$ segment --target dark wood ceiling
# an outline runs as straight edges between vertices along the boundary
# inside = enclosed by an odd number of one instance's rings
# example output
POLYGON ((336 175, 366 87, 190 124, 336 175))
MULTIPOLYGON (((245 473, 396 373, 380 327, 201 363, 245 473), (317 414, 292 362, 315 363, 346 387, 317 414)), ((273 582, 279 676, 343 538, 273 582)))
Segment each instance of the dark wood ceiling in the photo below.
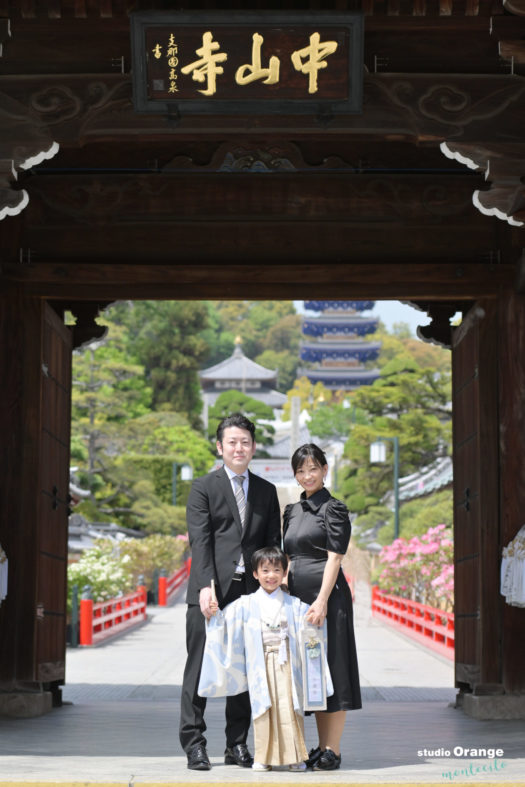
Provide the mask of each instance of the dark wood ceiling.
MULTIPOLYGON (((391 297, 465 301, 514 284, 524 242, 524 230, 480 211, 471 203, 474 192, 485 206, 517 222, 525 213, 525 195, 521 177, 525 170, 525 78, 525 8, 500 2, 395 0, 389 2, 229 3, 230 8, 270 10, 363 10, 365 17, 364 111, 356 116, 243 116, 141 115, 134 111, 131 92, 130 11, 179 8, 178 3, 75 0, 0 2, 0 37, 4 42, 0 66, 0 137, 0 197, 15 204, 25 192, 30 202, 19 214, 0 221, 0 262, 4 281, 21 281, 28 292, 58 299, 78 298, 227 296, 302 297, 312 290, 324 297, 391 297), (35 152, 49 149, 54 141, 61 146, 55 156, 23 171, 19 163, 35 152), (444 141, 457 159, 447 158, 439 147, 444 141), (478 168, 470 169, 460 162, 471 159, 478 168)), ((188 2, 184 10, 215 9, 218 4, 188 2)))

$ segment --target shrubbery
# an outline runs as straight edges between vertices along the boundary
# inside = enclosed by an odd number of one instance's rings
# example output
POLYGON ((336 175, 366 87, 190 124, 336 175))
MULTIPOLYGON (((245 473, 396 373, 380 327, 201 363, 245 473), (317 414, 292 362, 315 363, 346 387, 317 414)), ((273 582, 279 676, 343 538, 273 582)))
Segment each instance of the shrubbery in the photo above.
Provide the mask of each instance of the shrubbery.
POLYGON ((454 595, 453 558, 453 542, 448 528, 444 524, 431 528, 421 537, 415 536, 408 540, 400 537, 381 550, 380 560, 385 566, 378 580, 379 587, 385 592, 442 609, 446 611, 452 611, 454 595))
POLYGON ((78 562, 68 565, 68 610, 71 611, 72 586, 77 584, 80 596, 85 586, 90 586, 94 602, 103 601, 130 592, 136 588, 139 576, 143 574, 146 587, 152 587, 155 568, 159 571, 163 569, 169 575, 182 565, 188 545, 186 536, 151 535, 141 539, 130 539, 117 544, 109 539, 98 539, 92 549, 85 552, 78 562))

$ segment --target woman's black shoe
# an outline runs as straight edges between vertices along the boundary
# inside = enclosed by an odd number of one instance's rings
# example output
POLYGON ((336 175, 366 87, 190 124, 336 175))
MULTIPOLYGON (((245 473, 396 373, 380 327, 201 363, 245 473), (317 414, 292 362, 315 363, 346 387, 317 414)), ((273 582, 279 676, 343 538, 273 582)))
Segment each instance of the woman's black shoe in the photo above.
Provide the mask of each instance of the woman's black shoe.
POLYGON ((313 768, 323 753, 319 747, 310 750, 308 759, 306 760, 306 764, 308 768, 313 768))
POLYGON ((341 762, 341 756, 336 754, 330 749, 326 749, 319 757, 314 765, 314 770, 332 770, 339 769, 341 762))

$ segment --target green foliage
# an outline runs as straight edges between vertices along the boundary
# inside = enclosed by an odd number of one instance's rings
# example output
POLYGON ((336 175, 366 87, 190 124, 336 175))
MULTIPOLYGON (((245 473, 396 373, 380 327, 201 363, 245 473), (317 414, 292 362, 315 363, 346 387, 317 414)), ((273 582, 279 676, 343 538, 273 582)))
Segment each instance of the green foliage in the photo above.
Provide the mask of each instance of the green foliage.
POLYGON ((326 404, 313 410, 309 424, 309 432, 316 437, 323 438, 327 438, 334 437, 340 439, 345 439, 349 436, 352 429, 356 423, 363 424, 367 422, 367 415, 365 411, 355 406, 351 397, 347 397, 343 401, 326 404))
POLYGON ((132 591, 138 586, 140 574, 144 577, 145 585, 152 589, 154 573, 163 569, 169 575, 181 567, 188 547, 187 538, 156 534, 140 539, 128 539, 116 544, 108 539, 100 539, 95 542, 93 548, 84 552, 79 561, 68 566, 68 609, 70 613, 73 585, 77 585, 80 597, 85 586, 89 586, 94 602, 107 600, 132 591))
POLYGON ((144 380, 144 369, 125 349, 124 329, 100 318, 98 320, 109 327, 105 339, 93 343, 81 351, 76 351, 73 356, 72 417, 72 454, 76 462, 83 463, 84 483, 94 492, 98 484, 97 476, 105 470, 100 451, 111 439, 120 425, 130 418, 138 417, 147 412, 151 402, 151 392, 144 380))
POLYGON ((399 475, 403 477, 431 464, 437 457, 445 455, 450 441, 450 372, 438 372, 431 368, 422 369, 414 359, 406 355, 390 359, 382 368, 380 378, 372 385, 361 388, 353 394, 352 401, 367 416, 368 422, 356 423, 345 446, 346 468, 346 477, 342 484, 345 501, 355 513, 364 513, 372 506, 377 506, 393 484, 393 451, 389 450, 388 461, 381 465, 370 465, 369 446, 379 437, 398 437, 400 462, 399 475))
POLYGON ((202 407, 198 371, 209 353, 209 347, 201 332, 207 329, 209 313, 205 303, 193 301, 138 301, 131 303, 121 303, 109 309, 110 318, 127 327, 129 348, 144 366, 148 382, 151 386, 153 394, 153 406, 158 409, 161 405, 168 405, 169 409, 186 414, 192 426, 198 426, 202 407))
MULTIPOLYGON (((127 503, 129 508, 125 515, 125 520, 130 526, 150 534, 157 533, 167 535, 182 534, 186 531, 185 510, 185 505, 189 491, 187 484, 182 491, 180 481, 177 487, 177 502, 184 505, 173 506, 170 502, 161 499, 156 491, 154 483, 150 480, 142 477, 132 485, 127 503)), ((127 468, 134 461, 130 458, 126 463, 127 468)))
MULTIPOLYGON (((443 523, 450 529, 453 525, 453 490, 448 488, 432 494, 405 502, 400 507, 400 537, 409 539, 415 536, 421 536, 431 527, 435 527, 443 523)), ((394 537, 394 526, 392 522, 379 531, 378 542, 385 545, 391 543, 394 537)))
POLYGON ((214 302, 209 301, 205 303, 208 312, 207 327, 201 331, 201 335, 208 347, 208 352, 204 364, 207 367, 213 366, 231 355, 234 349, 236 334, 231 328, 224 324, 220 314, 214 302))
POLYGON ((335 395, 320 382, 312 384, 305 376, 295 380, 292 388, 287 392, 288 400, 285 404, 283 410, 283 418, 290 418, 291 401, 292 397, 299 396, 301 403, 300 407, 301 411, 305 410, 311 414, 318 408, 323 407, 335 401, 335 395))
POLYGON ((281 352, 285 351, 298 355, 299 348, 301 340, 301 316, 290 311, 287 304, 285 315, 280 317, 278 321, 273 323, 267 332, 265 340, 266 348, 275 352, 281 352))
POLYGON ((162 412, 149 415, 129 423, 129 431, 123 432, 127 438, 127 450, 146 455, 163 457, 181 464, 190 464, 194 470, 194 475, 199 476, 205 474, 210 468, 215 456, 206 438, 194 430, 186 423, 180 423, 180 415, 162 412))
POLYGON ((76 505, 74 509, 75 513, 82 515, 88 522, 109 523, 115 519, 115 517, 101 511, 95 499, 88 499, 84 499, 76 505))
POLYGON ((299 360, 298 350, 301 338, 301 317, 296 312, 292 301, 221 301, 208 303, 209 318, 215 327, 215 336, 211 336, 209 331, 205 335, 211 350, 207 364, 212 366, 232 354, 236 337, 240 338, 243 351, 246 356, 271 369, 278 369, 277 389, 284 392, 293 384, 299 360))
POLYGON ((71 437, 70 453, 70 457, 72 462, 78 461, 82 462, 86 462, 88 458, 88 452, 86 442, 80 435, 76 434, 71 437))
POLYGON ((293 384, 296 378, 296 374, 298 363, 298 356, 286 351, 277 351, 268 349, 254 359, 259 364, 269 369, 276 369, 278 374, 276 387, 280 392, 285 393, 293 384))
POLYGON ((75 351, 73 360, 74 376, 72 403, 75 420, 78 424, 100 425, 109 422, 121 422, 127 418, 140 416, 148 411, 151 403, 151 392, 144 380, 144 369, 127 350, 125 344, 125 331, 119 326, 110 323, 107 319, 99 318, 98 322, 109 327, 105 338, 91 344, 82 350, 75 351))
POLYGON ((144 577, 146 587, 153 588, 154 575, 156 571, 164 570, 168 576, 182 566, 183 560, 188 548, 187 540, 167 535, 154 534, 141 539, 129 539, 120 543, 120 554, 122 559, 126 559, 126 567, 132 577, 133 585, 137 586, 140 574, 144 577))
POLYGON ((235 337, 240 336, 242 343, 243 350, 248 357, 254 358, 262 353, 266 349, 282 350, 287 348, 279 345, 279 331, 275 328, 282 320, 281 330, 290 329, 290 325, 286 318, 291 316, 295 317, 295 324, 297 328, 297 344, 300 339, 300 319, 295 313, 295 309, 292 301, 219 301, 214 304, 220 319, 222 328, 235 337), (272 329, 271 344, 267 342, 272 329))
POLYGON ((241 392, 230 390, 220 394, 213 406, 209 408, 208 415, 209 422, 208 431, 210 439, 215 444, 216 433, 219 422, 225 417, 235 412, 240 412, 256 423, 255 438, 257 445, 272 445, 275 428, 270 423, 264 423, 260 421, 271 421, 275 419, 273 408, 241 392))
POLYGON ((383 505, 369 505, 364 514, 360 514, 352 523, 352 539, 357 546, 365 548, 369 543, 390 543, 393 539, 393 525, 388 524, 391 519, 392 513, 390 509, 383 505), (381 537, 388 527, 391 536, 389 540, 385 541, 381 537))
POLYGON ((445 348, 422 341, 412 336, 408 325, 404 323, 397 323, 393 326, 393 330, 390 334, 381 323, 372 338, 381 342, 381 350, 377 362, 377 366, 382 367, 394 358, 407 358, 413 360, 422 368, 432 368, 438 372, 448 373, 450 369, 450 351, 445 348))
MULTIPOLYGON (((172 505, 172 474, 174 461, 178 466, 177 501, 181 506, 186 503, 191 482, 180 481, 180 465, 186 463, 192 466, 195 476, 206 474, 213 463, 215 455, 206 439, 190 427, 182 416, 175 413, 159 412, 133 419, 121 425, 110 441, 98 445, 98 460, 104 472, 91 475, 92 500, 80 503, 75 510, 85 515, 88 519, 98 521, 119 520, 124 526, 152 533, 156 532, 168 534, 186 532, 185 520, 176 513, 172 505)), ((77 473, 80 483, 86 482, 89 478, 80 468, 77 473)))

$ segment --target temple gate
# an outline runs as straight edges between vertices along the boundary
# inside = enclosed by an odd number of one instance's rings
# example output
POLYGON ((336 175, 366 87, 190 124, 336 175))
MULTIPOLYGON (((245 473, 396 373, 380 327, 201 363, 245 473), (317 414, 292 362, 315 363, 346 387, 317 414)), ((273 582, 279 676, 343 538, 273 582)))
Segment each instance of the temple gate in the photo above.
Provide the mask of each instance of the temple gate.
POLYGON ((456 679, 466 711, 482 718, 524 714, 525 610, 507 606, 498 591, 501 549, 524 524, 525 498, 525 231, 525 137, 525 0, 361 0, 288 3, 234 2, 226 20, 214 3, 188 2, 179 21, 192 55, 163 73, 149 68, 168 39, 154 39, 163 24, 175 25, 165 2, 122 0, 0 0, 0 299, 1 451, 0 540, 12 567, 8 597, 0 608, 0 638, 9 643, 0 656, 0 695, 42 711, 64 677, 65 547, 67 513, 70 350, 101 331, 94 321, 99 309, 118 298, 399 299, 413 303, 433 318, 420 335, 453 348, 457 655, 456 679), (212 84, 192 84, 199 43, 205 48, 210 25, 227 40, 239 90, 250 87, 245 106, 234 86, 212 106, 198 89, 210 91, 212 84), (327 31, 320 43, 345 41, 352 55, 331 75, 328 48, 314 85, 313 28, 327 31), (142 51, 136 26, 132 47, 130 22, 152 11, 162 14, 142 51), (291 90, 272 104, 265 91, 275 89, 276 66, 271 56, 286 60, 291 90), (290 30, 302 24, 311 46, 302 47, 290 30), (237 25, 249 39, 248 54, 239 54, 237 25), (273 50, 257 49, 259 23, 273 50), (62 323, 66 308, 78 318, 73 330, 62 323), (449 317, 461 310, 464 324, 453 332, 449 317), (364 26, 361 50, 353 37, 360 23, 364 26), (271 81, 246 86, 250 73, 271 81), (179 79, 186 92, 180 100, 172 98, 179 79), (195 39, 194 23, 204 24, 195 39))

